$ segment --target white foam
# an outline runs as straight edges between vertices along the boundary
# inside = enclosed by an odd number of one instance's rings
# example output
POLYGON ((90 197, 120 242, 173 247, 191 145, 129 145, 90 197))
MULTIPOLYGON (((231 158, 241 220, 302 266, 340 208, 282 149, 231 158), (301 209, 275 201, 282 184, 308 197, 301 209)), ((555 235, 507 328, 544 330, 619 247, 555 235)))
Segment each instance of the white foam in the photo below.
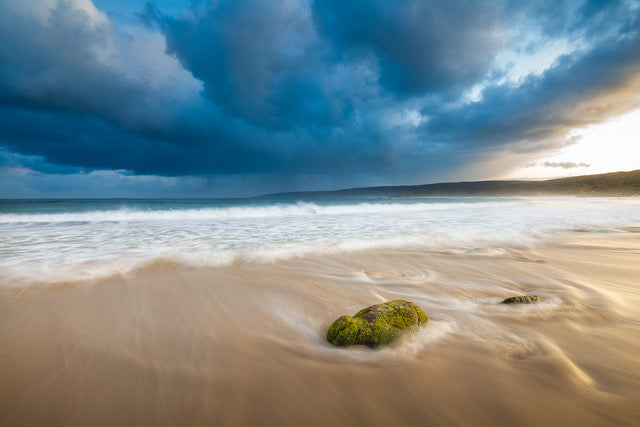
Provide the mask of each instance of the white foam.
POLYGON ((153 208, 131 207, 114 209, 112 205, 102 210, 78 211, 78 207, 57 213, 15 213, 0 213, 0 286, 19 286, 32 282, 53 282, 94 278, 126 272, 157 259, 166 259, 197 266, 224 266, 240 261, 270 263, 297 257, 389 248, 418 248, 484 256, 501 256, 507 247, 530 247, 549 240, 562 230, 624 231, 624 227, 640 224, 640 199, 451 199, 447 201, 418 199, 398 201, 266 203, 210 204, 196 208, 160 203, 153 208))
POLYGON ((417 355, 420 351, 433 345, 454 333, 458 328, 457 324, 453 321, 443 321, 431 320, 426 325, 419 328, 418 332, 410 336, 406 340, 402 341, 399 347, 396 351, 406 356, 413 357, 417 355))
POLYGON ((296 216, 401 213, 432 211, 468 206, 468 203, 367 203, 320 205, 309 202, 299 202, 294 204, 277 203, 265 206, 248 206, 188 209, 150 210, 135 210, 126 208, 67 213, 60 213, 0 214, 0 223, 81 223, 139 221, 189 221, 264 218, 274 218, 296 216))

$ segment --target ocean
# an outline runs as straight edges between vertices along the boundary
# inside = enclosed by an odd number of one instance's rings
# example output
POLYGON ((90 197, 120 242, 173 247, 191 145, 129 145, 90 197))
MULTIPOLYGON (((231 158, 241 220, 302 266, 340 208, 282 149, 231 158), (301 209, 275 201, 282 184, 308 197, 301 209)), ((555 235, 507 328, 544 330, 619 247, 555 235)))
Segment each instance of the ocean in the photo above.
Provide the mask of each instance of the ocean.
POLYGON ((89 280, 130 271, 158 260, 168 260, 193 266, 220 266, 244 262, 275 262, 297 257, 343 253, 371 249, 411 248, 465 254, 494 255, 503 253, 505 249, 535 247, 557 239, 561 233, 575 232, 623 233, 640 221, 640 199, 494 198, 453 198, 287 200, 239 199, 177 200, 0 200, 0 286, 13 287, 31 284, 89 280))
POLYGON ((459 198, 434 198, 146 200, 0 200, 0 425, 401 425, 636 425, 640 417, 640 198, 459 198), (338 317, 395 298, 418 303, 431 320, 418 331, 385 348, 335 348, 325 340, 328 326, 338 317), (505 297, 538 294, 542 303, 516 306, 499 304, 505 297))

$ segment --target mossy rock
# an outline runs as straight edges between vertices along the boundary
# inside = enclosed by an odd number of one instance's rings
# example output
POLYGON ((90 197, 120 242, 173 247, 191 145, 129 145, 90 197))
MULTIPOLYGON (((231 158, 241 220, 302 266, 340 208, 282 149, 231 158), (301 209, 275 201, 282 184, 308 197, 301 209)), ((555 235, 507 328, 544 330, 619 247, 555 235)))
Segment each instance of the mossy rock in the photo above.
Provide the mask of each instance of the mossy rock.
POLYGON ((502 304, 523 304, 538 303, 543 301, 536 295, 523 295, 521 296, 515 296, 507 298, 500 303, 502 304))
POLYGON ((330 326, 327 332, 327 340, 332 344, 338 346, 365 345, 372 347, 388 344, 396 340, 406 332, 414 330, 419 326, 427 323, 429 319, 422 309, 414 303, 403 300, 396 300, 374 305, 359 311, 353 316, 341 316, 330 326))

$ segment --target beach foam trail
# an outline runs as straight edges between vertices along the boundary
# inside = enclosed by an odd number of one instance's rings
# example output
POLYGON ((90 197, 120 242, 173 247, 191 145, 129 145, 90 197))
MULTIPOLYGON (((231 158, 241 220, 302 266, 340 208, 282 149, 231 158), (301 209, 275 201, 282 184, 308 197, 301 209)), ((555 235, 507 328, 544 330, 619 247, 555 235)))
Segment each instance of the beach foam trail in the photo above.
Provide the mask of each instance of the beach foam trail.
POLYGON ((640 377, 640 337, 639 232, 559 232, 557 240, 530 247, 509 247, 491 256, 407 247, 369 249, 293 257, 274 262, 238 262, 217 266, 191 266, 168 259, 152 261, 127 273, 79 284, 69 283, 0 290, 0 425, 94 425, 104 423, 132 425, 488 425, 634 425, 638 418, 640 377), (332 347, 325 339, 327 328, 339 315, 353 314, 366 306, 394 299, 412 300, 426 312, 431 321, 417 332, 384 349, 332 347), (544 303, 523 306, 499 305, 502 298, 519 294, 538 294, 544 303))
POLYGON ((640 204, 637 199, 558 199, 443 198, 439 199, 367 200, 331 200, 308 202, 266 201, 81 201, 4 202, 0 207, 0 286, 20 287, 30 284, 89 280, 128 272, 152 262, 163 260, 195 266, 224 266, 239 262, 276 262, 302 256, 325 255, 375 249, 423 248, 427 250, 490 256, 503 254, 510 248, 528 248, 556 239, 559 232, 633 232, 633 225, 640 223, 640 204))
POLYGON ((632 425, 639 419, 640 355, 640 287, 640 200, 627 199, 448 199, 287 202, 223 201, 162 201, 36 202, 0 206, 0 425, 94 425, 104 423, 131 425, 528 425, 632 425), (395 298, 415 301, 431 318, 426 326, 386 348, 335 348, 326 341, 326 330, 337 317, 395 298), (501 299, 518 294, 538 294, 544 303, 522 306, 500 305, 501 299))

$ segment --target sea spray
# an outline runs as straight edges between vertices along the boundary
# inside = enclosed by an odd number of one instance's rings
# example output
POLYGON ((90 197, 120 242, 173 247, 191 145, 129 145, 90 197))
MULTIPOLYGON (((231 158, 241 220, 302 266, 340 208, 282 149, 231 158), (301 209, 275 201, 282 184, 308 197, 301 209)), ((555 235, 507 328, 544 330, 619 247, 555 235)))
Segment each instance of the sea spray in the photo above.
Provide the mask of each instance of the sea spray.
POLYGON ((328 255, 380 249, 416 249, 482 256, 503 256, 507 249, 533 247, 557 238, 559 232, 632 232, 640 221, 640 201, 635 199, 499 198, 418 198, 414 199, 335 199, 307 201, 210 200, 14 201, 3 201, 0 205, 0 286, 21 286, 36 282, 41 283, 92 279, 127 272, 160 259, 195 266, 223 266, 238 262, 272 263, 303 256, 328 255))

